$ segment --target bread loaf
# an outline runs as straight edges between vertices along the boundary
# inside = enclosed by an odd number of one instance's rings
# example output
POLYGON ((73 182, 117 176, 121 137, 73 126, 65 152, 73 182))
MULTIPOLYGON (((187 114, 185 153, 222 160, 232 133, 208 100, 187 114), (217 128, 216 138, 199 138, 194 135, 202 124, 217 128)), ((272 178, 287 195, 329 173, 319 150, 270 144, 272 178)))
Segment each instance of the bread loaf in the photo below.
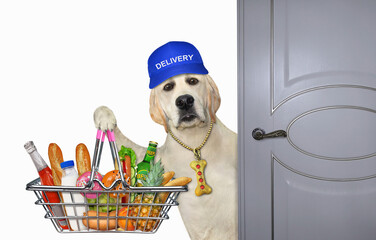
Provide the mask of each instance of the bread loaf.
POLYGON ((174 171, 170 171, 163 174, 163 180, 162 185, 164 185, 168 183, 173 177, 175 173, 174 171))
POLYGON ((87 148, 85 144, 81 143, 77 145, 76 150, 76 163, 77 169, 79 176, 88 171, 91 171, 91 164, 90 155, 87 148))
POLYGON ((174 179, 171 181, 170 181, 163 186, 183 186, 191 182, 192 180, 191 178, 187 177, 180 177, 175 179, 174 179))
MULTIPOLYGON (((189 183, 190 183, 192 179, 188 177, 180 177, 175 179, 171 181, 170 181, 163 185, 164 186, 184 186, 189 183)), ((161 192, 157 194, 160 199, 161 203, 165 203, 167 199, 170 192, 161 192)))
POLYGON ((54 185, 59 186, 61 185, 62 171, 60 164, 60 163, 64 161, 63 158, 62 152, 59 146, 55 143, 51 143, 49 146, 48 151, 48 156, 50 161, 53 179, 54 185))

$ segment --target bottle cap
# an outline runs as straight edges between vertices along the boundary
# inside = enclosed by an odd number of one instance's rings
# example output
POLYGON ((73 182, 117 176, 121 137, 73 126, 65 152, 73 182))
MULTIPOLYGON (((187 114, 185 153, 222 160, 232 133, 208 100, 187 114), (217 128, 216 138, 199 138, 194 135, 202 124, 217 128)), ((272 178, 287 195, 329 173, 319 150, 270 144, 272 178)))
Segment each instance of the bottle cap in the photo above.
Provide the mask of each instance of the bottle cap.
POLYGON ((60 164, 62 169, 69 167, 73 167, 74 165, 74 161, 72 160, 67 160, 69 161, 65 161, 61 163, 60 164))
POLYGON ((24 147, 29 154, 36 150, 36 148, 33 142, 34 141, 28 141, 28 142, 24 144, 24 147))

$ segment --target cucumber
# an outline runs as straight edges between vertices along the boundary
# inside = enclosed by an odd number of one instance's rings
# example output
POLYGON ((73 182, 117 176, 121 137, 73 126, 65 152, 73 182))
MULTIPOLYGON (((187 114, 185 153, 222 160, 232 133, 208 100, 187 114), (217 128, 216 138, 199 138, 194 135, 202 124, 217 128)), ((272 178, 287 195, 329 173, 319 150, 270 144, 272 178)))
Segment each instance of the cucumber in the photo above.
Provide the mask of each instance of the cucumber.
POLYGON ((131 186, 134 186, 136 181, 136 171, 134 167, 131 167, 131 186))
POLYGON ((131 186, 134 186, 136 181, 136 178, 134 177, 132 178, 131 179, 131 186))

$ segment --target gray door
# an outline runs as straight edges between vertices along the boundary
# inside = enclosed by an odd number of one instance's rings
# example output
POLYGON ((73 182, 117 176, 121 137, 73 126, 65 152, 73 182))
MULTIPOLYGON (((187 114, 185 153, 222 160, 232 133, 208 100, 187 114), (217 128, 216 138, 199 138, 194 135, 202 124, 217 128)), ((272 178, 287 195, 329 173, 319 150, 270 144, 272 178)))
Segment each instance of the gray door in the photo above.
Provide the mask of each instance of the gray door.
POLYGON ((310 240, 355 240, 376 239, 376 0, 370 0, 251 0, 239 0, 239 14, 239 207, 239 230, 241 239, 310 240), (257 141, 251 136, 254 128, 261 128, 268 132, 280 129, 286 131, 287 137, 269 138, 257 141))

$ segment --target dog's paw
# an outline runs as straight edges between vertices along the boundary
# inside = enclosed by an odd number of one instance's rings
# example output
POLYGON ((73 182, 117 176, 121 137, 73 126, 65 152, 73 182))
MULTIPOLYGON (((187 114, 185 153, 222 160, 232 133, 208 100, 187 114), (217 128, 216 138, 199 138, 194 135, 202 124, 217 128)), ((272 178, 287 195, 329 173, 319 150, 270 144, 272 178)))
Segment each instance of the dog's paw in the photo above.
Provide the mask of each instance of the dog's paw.
POLYGON ((112 110, 105 106, 101 106, 96 109, 94 113, 94 120, 95 126, 97 129, 101 129, 103 131, 109 130, 113 130, 115 127, 117 123, 116 124, 116 119, 114 114, 112 111, 112 110))

